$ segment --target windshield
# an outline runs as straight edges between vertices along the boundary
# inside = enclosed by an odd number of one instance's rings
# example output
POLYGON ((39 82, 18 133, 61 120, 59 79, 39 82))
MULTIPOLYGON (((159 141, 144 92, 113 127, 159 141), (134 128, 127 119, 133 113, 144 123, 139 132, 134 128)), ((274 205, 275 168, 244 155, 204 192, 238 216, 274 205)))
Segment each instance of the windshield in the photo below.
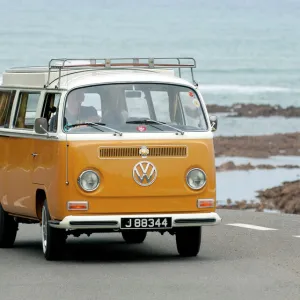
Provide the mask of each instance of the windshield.
POLYGON ((86 126, 86 122, 100 123, 121 132, 139 132, 188 131, 206 131, 208 129, 203 110, 197 95, 191 88, 187 87, 168 84, 150 83, 128 83, 124 84, 111 84, 94 86, 81 88, 71 91, 68 95, 64 112, 64 125, 73 125, 82 123, 82 126, 65 126, 69 133, 80 133, 84 132, 101 134, 101 133, 111 131, 103 127, 99 130, 93 126, 86 126), (148 122, 144 121, 148 118, 148 122))

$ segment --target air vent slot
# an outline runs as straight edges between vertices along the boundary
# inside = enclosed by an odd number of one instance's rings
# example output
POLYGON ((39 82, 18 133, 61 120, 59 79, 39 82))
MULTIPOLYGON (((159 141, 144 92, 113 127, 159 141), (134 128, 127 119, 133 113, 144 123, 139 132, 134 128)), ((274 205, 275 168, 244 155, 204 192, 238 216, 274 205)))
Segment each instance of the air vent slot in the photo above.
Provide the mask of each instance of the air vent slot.
MULTIPOLYGON (((141 147, 137 146, 138 147, 100 147, 99 152, 100 159, 101 158, 124 158, 143 157, 140 153, 140 151, 141 147)), ((147 147, 149 151, 148 155, 145 156, 149 157, 186 157, 187 155, 187 147, 185 146, 151 146, 147 147)))

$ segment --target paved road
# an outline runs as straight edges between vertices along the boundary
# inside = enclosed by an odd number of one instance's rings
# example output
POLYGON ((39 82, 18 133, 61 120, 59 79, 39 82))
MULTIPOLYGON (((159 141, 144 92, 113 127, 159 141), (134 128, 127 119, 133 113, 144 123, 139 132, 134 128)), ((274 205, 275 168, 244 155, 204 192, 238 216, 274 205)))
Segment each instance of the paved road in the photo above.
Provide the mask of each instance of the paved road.
POLYGON ((104 234, 88 238, 72 238, 68 244, 70 254, 64 262, 48 262, 43 259, 40 240, 39 227, 34 225, 22 225, 18 234, 15 248, 7 250, 0 249, 0 300, 29 300, 33 299, 50 300, 75 300, 146 299, 177 300, 220 299, 224 300, 241 299, 270 299, 275 300, 300 299, 300 216, 267 214, 251 212, 218 210, 223 220, 221 226, 204 228, 201 252, 197 258, 182 259, 178 257, 174 237, 168 235, 150 234, 143 245, 126 245, 119 234, 108 235, 104 234))

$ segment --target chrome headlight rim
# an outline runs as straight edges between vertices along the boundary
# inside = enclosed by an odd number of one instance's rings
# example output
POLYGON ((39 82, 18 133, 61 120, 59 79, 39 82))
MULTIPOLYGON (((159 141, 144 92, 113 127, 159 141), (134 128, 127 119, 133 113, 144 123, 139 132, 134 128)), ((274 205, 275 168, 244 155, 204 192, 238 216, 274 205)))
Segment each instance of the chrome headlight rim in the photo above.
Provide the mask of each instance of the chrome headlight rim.
POLYGON ((79 176, 77 181, 80 188, 85 192, 92 192, 96 190, 97 190, 100 185, 100 177, 98 173, 99 172, 95 172, 97 171, 91 169, 87 169, 87 170, 82 171, 80 175, 79 176), (96 175, 97 179, 97 183, 95 187, 92 189, 86 189, 82 186, 81 182, 82 178, 86 173, 90 173, 90 172, 96 175))
POLYGON ((186 175, 186 182, 189 187, 193 190, 199 190, 201 189, 206 185, 207 181, 207 176, 206 174, 202 169, 198 168, 193 168, 189 170, 186 175), (205 180, 203 184, 199 187, 196 188, 190 185, 189 182, 188 177, 189 179, 189 175, 192 171, 196 171, 194 170, 199 171, 204 175, 205 180))

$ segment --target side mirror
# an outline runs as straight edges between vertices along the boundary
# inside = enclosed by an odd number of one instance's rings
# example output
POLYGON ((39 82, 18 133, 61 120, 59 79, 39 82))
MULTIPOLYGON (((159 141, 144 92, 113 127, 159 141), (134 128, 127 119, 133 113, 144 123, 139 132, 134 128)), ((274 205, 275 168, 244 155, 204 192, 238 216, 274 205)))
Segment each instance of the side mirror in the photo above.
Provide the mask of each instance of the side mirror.
POLYGON ((213 132, 217 130, 218 120, 217 121, 217 116, 213 115, 212 115, 209 117, 212 129, 211 129, 213 132))
POLYGON ((36 133, 41 134, 47 134, 48 136, 48 130, 47 132, 48 124, 47 119, 45 118, 36 118, 35 121, 34 129, 36 133))

